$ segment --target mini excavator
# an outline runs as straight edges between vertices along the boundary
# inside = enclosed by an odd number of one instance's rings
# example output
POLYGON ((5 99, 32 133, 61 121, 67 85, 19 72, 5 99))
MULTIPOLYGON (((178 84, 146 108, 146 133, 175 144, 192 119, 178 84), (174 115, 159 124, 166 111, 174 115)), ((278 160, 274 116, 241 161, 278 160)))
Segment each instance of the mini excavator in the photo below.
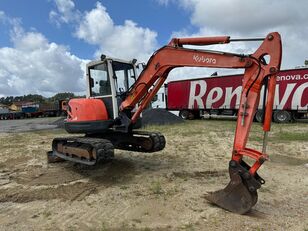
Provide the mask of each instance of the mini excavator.
POLYGON ((242 81, 242 91, 232 154, 229 164, 230 183, 224 189, 208 193, 205 198, 212 203, 232 212, 243 214, 250 210, 256 203, 258 198, 257 191, 265 181, 258 175, 257 171, 268 158, 266 151, 268 133, 270 128, 276 81, 276 76, 280 68, 282 51, 280 34, 273 31, 264 38, 232 39, 228 36, 214 37, 174 38, 165 46, 157 50, 143 67, 139 76, 136 80, 136 68, 141 65, 136 65, 136 60, 128 61, 113 59, 102 55, 101 60, 90 62, 87 66, 87 98, 71 99, 68 103, 68 116, 65 123, 65 130, 70 133, 82 133, 82 136, 73 137, 55 138, 52 143, 52 150, 48 155, 55 157, 87 165, 93 165, 112 160, 114 156, 114 149, 120 149, 147 153, 156 152, 164 149, 166 142, 164 136, 158 132, 139 131, 141 124, 140 115, 154 97, 172 69, 179 67, 244 68, 244 75, 242 81), (260 92, 263 85, 265 86, 263 128, 264 132, 263 149, 259 151, 246 147, 249 133, 260 97, 260 92), (201 49, 194 49, 194 46, 202 46, 218 44, 225 44, 239 41, 262 41, 258 49, 252 54, 248 55, 201 49), (244 161, 244 157, 254 160, 251 166, 244 161))

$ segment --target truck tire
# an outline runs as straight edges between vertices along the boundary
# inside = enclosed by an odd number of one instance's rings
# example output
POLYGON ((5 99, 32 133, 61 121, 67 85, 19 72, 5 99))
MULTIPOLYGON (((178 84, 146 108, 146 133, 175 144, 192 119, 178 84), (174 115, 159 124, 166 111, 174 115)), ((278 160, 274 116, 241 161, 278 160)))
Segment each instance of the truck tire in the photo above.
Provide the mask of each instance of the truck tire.
POLYGON ((274 122, 279 123, 286 123, 290 121, 291 119, 291 115, 288 111, 282 110, 278 110, 273 113, 273 118, 274 122))
POLYGON ((179 117, 180 117, 185 120, 189 120, 187 119, 191 120, 194 119, 194 115, 191 111, 187 110, 181 110, 179 113, 179 117))
POLYGON ((181 110, 179 113, 179 117, 180 117, 185 120, 187 120, 189 116, 189 111, 187 110, 181 110))
POLYGON ((257 122, 262 123, 263 114, 263 110, 257 110, 255 115, 255 119, 257 122))
POLYGON ((308 114, 306 113, 304 113, 292 112, 292 121, 299 122, 304 120, 308 118, 308 114))

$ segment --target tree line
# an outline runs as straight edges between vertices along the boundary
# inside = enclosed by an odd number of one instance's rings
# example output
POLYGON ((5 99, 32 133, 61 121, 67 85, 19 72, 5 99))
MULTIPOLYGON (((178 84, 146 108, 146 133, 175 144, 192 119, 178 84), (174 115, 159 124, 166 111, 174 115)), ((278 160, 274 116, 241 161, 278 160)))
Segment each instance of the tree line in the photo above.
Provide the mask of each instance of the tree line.
POLYGON ((0 103, 3 104, 9 105, 13 103, 14 102, 31 102, 40 103, 53 102, 58 100, 62 100, 74 98, 79 98, 84 97, 86 96, 77 96, 73 93, 69 92, 65 92, 61 93, 58 93, 51 97, 45 97, 41 95, 37 94, 30 94, 22 96, 11 96, 1 97, 0 99, 0 103))

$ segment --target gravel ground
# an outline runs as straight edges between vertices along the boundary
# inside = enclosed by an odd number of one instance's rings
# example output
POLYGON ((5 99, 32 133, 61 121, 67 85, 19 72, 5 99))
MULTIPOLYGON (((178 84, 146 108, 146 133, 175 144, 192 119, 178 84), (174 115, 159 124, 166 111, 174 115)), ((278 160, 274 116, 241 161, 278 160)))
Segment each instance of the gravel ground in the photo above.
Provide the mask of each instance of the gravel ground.
POLYGON ((150 109, 143 112, 142 121, 144 126, 151 125, 160 125, 175 124, 184 122, 184 120, 183 119, 164 109, 150 109))
POLYGON ((44 118, 23 119, 17 120, 0 120, 0 133, 14 133, 30 131, 36 130, 40 130, 57 128, 57 125, 52 125, 51 123, 60 118, 52 117, 46 117, 44 118))

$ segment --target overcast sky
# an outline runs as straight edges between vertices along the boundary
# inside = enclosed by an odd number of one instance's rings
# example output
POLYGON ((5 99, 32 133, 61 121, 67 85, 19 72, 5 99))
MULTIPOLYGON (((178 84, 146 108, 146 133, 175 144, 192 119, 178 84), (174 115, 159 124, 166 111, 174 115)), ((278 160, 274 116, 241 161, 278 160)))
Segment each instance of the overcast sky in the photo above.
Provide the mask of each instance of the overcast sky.
MULTIPOLYGON (((304 60, 308 58, 308 47, 305 42, 308 35, 308 1, 304 0, 293 1, 281 0, 232 0, 145 0, 141 1, 133 0, 78 1, 68 0, 0 0, 0 96, 32 94, 41 94, 45 96, 50 96, 58 92, 69 91, 84 95, 86 86, 84 76, 85 65, 89 60, 96 59, 102 53, 115 57, 127 59, 136 58, 140 61, 146 61, 155 50, 164 45, 174 36, 205 36, 228 35, 235 38, 252 37, 263 37, 270 32, 277 31, 282 35, 283 53, 282 69, 304 65, 304 60)), ((209 75, 214 70, 202 69, 184 69, 172 71, 169 80, 209 75)), ((215 49, 245 53, 252 53, 257 44, 238 43, 221 46, 214 46, 215 49)))

